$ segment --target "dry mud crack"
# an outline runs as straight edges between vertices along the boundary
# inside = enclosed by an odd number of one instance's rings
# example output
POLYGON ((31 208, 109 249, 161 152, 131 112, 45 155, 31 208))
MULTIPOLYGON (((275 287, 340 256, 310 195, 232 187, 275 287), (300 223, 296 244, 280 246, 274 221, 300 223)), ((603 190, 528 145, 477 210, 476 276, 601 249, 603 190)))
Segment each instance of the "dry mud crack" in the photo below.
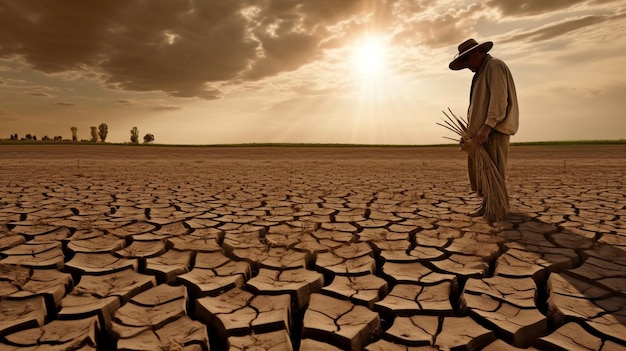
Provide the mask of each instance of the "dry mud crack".
POLYGON ((0 350, 397 350, 626 350, 626 146, 513 146, 508 182, 513 214, 507 220, 493 224, 465 215, 480 203, 468 189, 463 154, 454 148, 283 148, 155 148, 79 145, 1 145, 0 185, 0 350))

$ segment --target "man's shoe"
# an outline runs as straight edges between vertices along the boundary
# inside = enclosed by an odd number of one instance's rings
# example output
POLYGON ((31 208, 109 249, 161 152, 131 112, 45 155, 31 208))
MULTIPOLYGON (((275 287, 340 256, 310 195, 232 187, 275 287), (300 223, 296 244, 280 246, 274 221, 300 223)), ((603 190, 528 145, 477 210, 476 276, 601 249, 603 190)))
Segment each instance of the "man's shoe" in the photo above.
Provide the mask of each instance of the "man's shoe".
POLYGON ((485 212, 485 207, 486 206, 482 205, 480 207, 473 211, 467 214, 471 217, 479 217, 484 216, 485 212))
POLYGON ((498 221, 496 219, 494 216, 484 216, 484 218, 488 223, 492 224, 498 221))

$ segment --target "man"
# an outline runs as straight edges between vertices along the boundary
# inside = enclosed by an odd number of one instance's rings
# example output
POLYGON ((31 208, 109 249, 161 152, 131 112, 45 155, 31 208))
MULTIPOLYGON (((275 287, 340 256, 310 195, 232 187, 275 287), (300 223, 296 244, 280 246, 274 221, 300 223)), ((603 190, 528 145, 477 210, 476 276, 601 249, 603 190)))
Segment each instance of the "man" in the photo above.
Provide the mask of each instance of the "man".
MULTIPOLYGON (((475 142, 483 146, 505 180, 510 137, 517 132, 519 123, 519 113, 515 85, 510 71, 504 62, 487 54, 493 46, 493 42, 489 41, 479 44, 475 39, 469 39, 458 46, 458 53, 448 67, 452 70, 460 70, 467 68, 474 72, 470 92, 470 102, 467 115, 469 132, 475 142)), ((471 156, 468 156, 468 172, 471 187, 481 198, 483 194, 477 185, 477 177, 475 164, 471 156)), ((485 203, 483 198, 483 204, 475 211, 469 214, 473 216, 483 216, 485 212, 485 203)))

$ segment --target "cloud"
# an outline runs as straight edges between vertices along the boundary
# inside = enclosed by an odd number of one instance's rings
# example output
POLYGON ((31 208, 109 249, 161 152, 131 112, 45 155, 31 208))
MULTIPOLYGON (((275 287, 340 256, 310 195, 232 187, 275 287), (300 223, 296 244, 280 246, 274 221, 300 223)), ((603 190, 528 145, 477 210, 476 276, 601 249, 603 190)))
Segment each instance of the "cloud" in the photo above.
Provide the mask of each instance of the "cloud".
POLYGON ((196 96, 211 99, 220 95, 219 91, 206 86, 206 82, 217 82, 236 78, 248 65, 250 60, 254 57, 257 44, 249 39, 246 25, 246 21, 240 14, 244 3, 240 1, 216 2, 203 2, 161 1, 139 2, 135 1, 129 3, 123 14, 115 18, 108 28, 108 36, 105 44, 106 48, 101 67, 108 76, 107 83, 118 88, 143 91, 161 90, 173 96, 184 97, 196 96))
POLYGON ((184 108, 182 106, 172 105, 159 105, 152 107, 153 110, 162 111, 167 111, 180 110, 184 108))
POLYGON ((345 28, 332 33, 327 28, 343 23, 352 28, 357 28, 359 13, 364 16, 380 7, 368 6, 361 0, 343 0, 294 1, 272 0, 263 1, 233 0, 226 1, 118 0, 91 2, 72 0, 58 2, 7 0, 0 5, 0 58, 20 58, 35 69, 46 73, 79 72, 97 77, 100 73, 108 87, 136 91, 162 91, 172 96, 211 99, 219 98, 223 93, 214 83, 233 81, 258 80, 296 69, 321 57, 324 49, 322 44, 337 35, 341 36, 345 28))
POLYGON ((74 103, 64 102, 59 102, 55 103, 55 105, 62 106, 75 106, 75 104, 74 103))
POLYGON ((53 95, 44 92, 34 91, 36 92, 31 92, 25 93, 28 95, 38 97, 50 97, 53 95))
MULTIPOLYGON (((161 91, 173 97, 219 99, 234 86, 245 87, 248 82, 258 82, 326 59, 328 52, 368 32, 379 32, 393 37, 393 43, 406 47, 444 47, 457 44, 475 33, 477 24, 493 8, 503 16, 531 16, 595 3, 589 0, 491 0, 481 5, 468 5, 466 1, 412 0, 263 0, 194 1, 190 0, 125 0, 85 1, 81 0, 45 1, 3 0, 0 5, 0 59, 18 60, 43 73, 61 73, 98 79, 111 89, 138 91, 161 91)), ((519 35, 511 40, 544 40, 603 21, 601 15, 570 22, 519 35)))
POLYGON ((526 40, 535 41, 543 41, 555 38, 580 29, 583 28, 600 24, 609 21, 622 19, 626 18, 626 14, 619 14, 621 15, 607 16, 588 16, 574 19, 570 19, 554 24, 549 25, 536 30, 512 36, 502 42, 513 42, 526 40))
POLYGON ((18 121, 18 119, 16 117, 12 116, 8 113, 2 110, 0 110, 0 121, 9 122, 11 122, 18 121))
POLYGON ((144 91, 161 90, 173 96, 194 96, 213 97, 219 92, 203 89, 206 82, 232 79, 245 69, 255 54, 256 43, 249 40, 245 20, 240 14, 246 1, 197 2, 158 0, 148 2, 117 0, 102 2, 64 1, 53 4, 43 1, 29 1, 9 0, 3 2, 0 14, 0 57, 9 58, 19 56, 35 69, 48 73, 72 71, 99 71, 106 76, 108 85, 123 89, 144 91))
POLYGON ((484 10, 482 6, 474 5, 467 6, 469 7, 458 9, 448 9, 442 12, 425 11, 423 15, 418 16, 407 21, 401 25, 405 28, 395 36, 394 41, 398 43, 410 37, 413 42, 408 42, 409 45, 424 45, 428 47, 443 47, 457 44, 471 35, 484 10))
POLYGON ((523 16, 543 14, 555 11, 566 9, 578 4, 588 2, 588 0, 548 0, 550 1, 542 0, 491 0, 486 2, 487 6, 498 10, 505 16, 523 16))
POLYGON ((152 110, 161 111, 169 111, 180 110, 184 108, 181 106, 169 104, 162 104, 157 101, 151 100, 140 101, 129 99, 120 99, 115 101, 116 104, 135 107, 137 106, 148 109, 152 110))
POLYGON ((2 27, 0 55, 7 58, 17 55, 24 57, 26 61, 37 69, 46 72, 58 72, 77 69, 83 65, 92 65, 96 63, 98 52, 102 43, 104 26, 109 18, 114 15, 115 9, 122 9, 121 1, 93 2, 70 1, 52 5, 44 1, 4 1, 0 12, 2 27))

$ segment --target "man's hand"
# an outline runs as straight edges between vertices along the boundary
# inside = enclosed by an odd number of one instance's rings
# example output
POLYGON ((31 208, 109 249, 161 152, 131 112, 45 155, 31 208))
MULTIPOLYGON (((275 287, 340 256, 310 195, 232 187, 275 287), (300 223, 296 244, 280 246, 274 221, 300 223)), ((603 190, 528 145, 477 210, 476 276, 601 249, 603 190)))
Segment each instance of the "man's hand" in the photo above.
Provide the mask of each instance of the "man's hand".
POLYGON ((491 133, 492 129, 491 127, 487 125, 483 125, 476 134, 473 139, 476 143, 480 145, 488 141, 489 135, 491 133))

